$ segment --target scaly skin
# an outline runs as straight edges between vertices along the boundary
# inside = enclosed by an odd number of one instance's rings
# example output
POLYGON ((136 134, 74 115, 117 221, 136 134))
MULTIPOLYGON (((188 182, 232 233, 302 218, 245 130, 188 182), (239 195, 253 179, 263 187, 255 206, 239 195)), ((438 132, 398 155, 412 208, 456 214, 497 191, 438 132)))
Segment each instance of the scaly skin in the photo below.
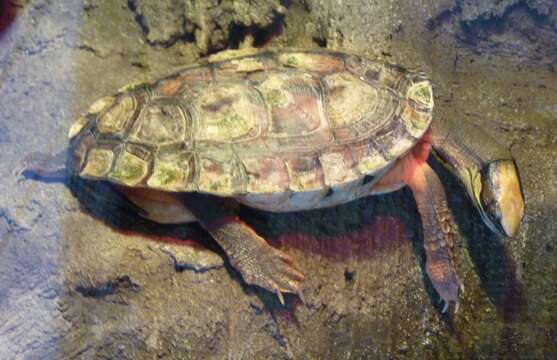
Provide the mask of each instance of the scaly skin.
POLYGON ((432 134, 429 130, 418 145, 408 154, 398 160, 393 167, 378 183, 373 190, 379 192, 383 189, 391 188, 399 183, 409 186, 413 192, 423 225, 424 245, 426 256, 426 271, 434 287, 445 303, 443 313, 448 309, 448 305, 453 301, 458 308, 458 294, 461 285, 455 270, 453 249, 454 245, 454 221, 447 204, 446 195, 438 177, 426 162, 431 150, 432 134))
POLYGON ((193 213, 202 225, 225 252, 232 266, 239 271, 246 283, 259 286, 276 294, 280 302, 284 304, 282 293, 295 293, 303 300, 303 295, 301 287, 301 283, 304 277, 299 268, 290 256, 271 246, 236 215, 237 211, 237 205, 233 200, 200 194, 191 193, 184 196, 184 201, 189 210, 193 213))

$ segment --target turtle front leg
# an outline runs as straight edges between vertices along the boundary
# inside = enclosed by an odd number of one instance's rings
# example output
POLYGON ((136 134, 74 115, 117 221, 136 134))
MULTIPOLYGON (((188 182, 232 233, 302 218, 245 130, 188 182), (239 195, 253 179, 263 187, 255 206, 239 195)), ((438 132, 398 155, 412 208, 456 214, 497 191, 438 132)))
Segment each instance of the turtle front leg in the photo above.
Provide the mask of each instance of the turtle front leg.
POLYGON ((276 294, 280 302, 284 305, 283 292, 297 294, 303 301, 303 294, 301 288, 301 283, 304 277, 299 268, 291 257, 283 252, 271 246, 250 227, 236 215, 235 204, 220 198, 199 194, 187 194, 185 202, 186 206, 197 218, 202 225, 225 252, 232 266, 239 271, 246 283, 259 286, 276 294))
POLYGON ((460 283, 454 267, 454 255, 453 251, 455 235, 453 231, 454 227, 454 221, 448 206, 444 189, 437 175, 425 161, 417 166, 407 182, 414 195, 423 225, 424 245, 426 256, 426 271, 436 290, 445 303, 442 312, 446 311, 450 303, 454 301, 456 309, 458 309, 460 283))

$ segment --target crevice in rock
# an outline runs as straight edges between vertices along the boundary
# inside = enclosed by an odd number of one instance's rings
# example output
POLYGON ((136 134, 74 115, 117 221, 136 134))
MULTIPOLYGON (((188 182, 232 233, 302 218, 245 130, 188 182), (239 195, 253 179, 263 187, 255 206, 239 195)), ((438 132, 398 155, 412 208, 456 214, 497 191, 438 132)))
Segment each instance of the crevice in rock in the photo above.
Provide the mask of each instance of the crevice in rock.
POLYGON ((473 2, 457 1, 455 6, 443 11, 427 23, 426 27, 431 33, 439 35, 450 31, 460 46, 478 55, 498 53, 500 57, 510 59, 520 59, 520 63, 541 63, 554 64, 557 57, 557 27, 553 18, 552 9, 545 10, 526 0, 510 1, 499 4, 485 4, 481 6, 473 2))
MULTIPOLYGON (((501 34, 507 31, 512 31, 512 15, 517 13, 522 12, 537 25, 541 27, 546 27, 551 26, 548 15, 542 15, 528 5, 526 1, 520 1, 515 4, 508 6, 500 16, 491 15, 485 16, 480 16, 470 21, 461 21, 462 41, 470 43, 474 43, 478 40, 487 40, 491 34, 501 34)), ((537 34, 531 34, 521 31, 519 27, 517 30, 524 36, 535 40, 537 34)))
POLYGON ((117 291, 126 290, 130 290, 135 292, 140 290, 140 285, 129 277, 130 276, 125 275, 117 278, 113 280, 94 286, 76 286, 75 290, 81 294, 85 297, 90 297, 102 299, 110 295, 114 295, 117 291))
POLYGON ((150 32, 149 26, 148 25, 143 14, 138 11, 138 7, 137 0, 128 0, 127 5, 130 10, 134 15, 134 17, 142 32, 146 35, 150 32))
POLYGON ((229 30, 229 49, 238 49, 249 36, 253 39, 252 47, 262 47, 269 43, 272 39, 282 35, 285 25, 285 15, 274 11, 272 17, 273 19, 269 25, 263 27, 255 25, 248 26, 238 23, 231 23, 229 30))
POLYGON ((14 219, 8 214, 7 210, 0 208, 0 238, 3 238, 7 234, 13 234, 30 230, 25 227, 21 225, 14 219))
POLYGON ((429 31, 434 31, 439 28, 453 21, 457 17, 461 14, 460 4, 457 1, 455 7, 444 10, 436 16, 427 22, 426 27, 429 31))
POLYGON ((98 50, 89 45, 81 44, 76 47, 76 49, 91 53, 92 54, 100 58, 106 58, 102 56, 101 55, 98 50))

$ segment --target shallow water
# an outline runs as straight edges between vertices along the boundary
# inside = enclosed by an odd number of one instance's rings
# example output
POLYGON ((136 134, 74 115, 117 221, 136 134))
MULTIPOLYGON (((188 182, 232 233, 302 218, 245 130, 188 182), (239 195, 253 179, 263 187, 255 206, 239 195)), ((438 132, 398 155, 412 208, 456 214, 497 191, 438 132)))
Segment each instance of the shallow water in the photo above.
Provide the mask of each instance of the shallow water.
MULTIPOLYGON (((195 8, 170 7, 170 2, 118 2, 95 0, 64 3, 36 0, 16 2, 17 8, 0 14, 0 318, 0 359, 55 358, 343 358, 555 358, 557 354, 557 74, 557 10, 552 2, 472 1, 345 2, 339 1, 262 1, 247 11, 244 5, 221 12, 200 1, 195 8), (75 118, 97 99, 131 83, 153 80, 226 45, 246 46, 251 43, 260 46, 329 47, 426 70, 435 82, 437 116, 462 117, 479 125, 512 150, 521 172, 527 211, 518 235, 508 240, 497 239, 483 223, 455 177, 436 164, 458 224, 457 269, 465 288, 458 313, 442 314, 438 298, 424 273, 421 225, 411 193, 407 189, 385 196, 360 200, 332 209, 286 214, 271 214, 243 208, 241 216, 272 244, 292 255, 305 271, 305 304, 288 295, 284 308, 271 293, 245 285, 200 227, 157 226, 141 220, 111 201, 95 203, 80 183, 23 181, 13 173, 24 155, 35 150, 55 154, 67 145, 66 133, 75 118)), ((109 193, 106 184, 96 184, 92 192, 109 193)))

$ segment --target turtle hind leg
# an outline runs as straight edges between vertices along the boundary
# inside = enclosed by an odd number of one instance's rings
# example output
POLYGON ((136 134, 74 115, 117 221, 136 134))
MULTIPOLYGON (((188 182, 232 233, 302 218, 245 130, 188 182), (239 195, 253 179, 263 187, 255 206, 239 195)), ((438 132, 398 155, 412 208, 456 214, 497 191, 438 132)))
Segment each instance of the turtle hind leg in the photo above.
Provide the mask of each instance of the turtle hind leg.
POLYGON ((33 152, 25 156, 20 162, 18 166, 14 171, 14 175, 21 176, 25 180, 38 180, 48 182, 65 182, 68 178, 68 174, 66 170, 67 150, 64 150, 55 154, 48 154, 40 152, 33 152))
POLYGON ((459 291, 461 287, 454 265, 454 256, 453 252, 455 235, 454 230, 455 223, 448 207, 445 193, 440 180, 428 164, 424 162, 417 166, 412 175, 407 181, 414 195, 423 226, 424 242, 424 247, 426 255, 426 271, 435 289, 445 303, 442 312, 446 311, 450 303, 454 303, 457 310, 459 305, 459 291))
POLYGON ((186 194, 185 204, 224 251, 233 267, 238 270, 245 282, 251 285, 256 285, 276 294, 280 302, 284 304, 283 293, 295 293, 303 300, 303 296, 301 288, 301 283, 304 277, 299 268, 290 256, 271 246, 251 228, 236 215, 235 204, 230 205, 225 199, 199 194, 186 194))

